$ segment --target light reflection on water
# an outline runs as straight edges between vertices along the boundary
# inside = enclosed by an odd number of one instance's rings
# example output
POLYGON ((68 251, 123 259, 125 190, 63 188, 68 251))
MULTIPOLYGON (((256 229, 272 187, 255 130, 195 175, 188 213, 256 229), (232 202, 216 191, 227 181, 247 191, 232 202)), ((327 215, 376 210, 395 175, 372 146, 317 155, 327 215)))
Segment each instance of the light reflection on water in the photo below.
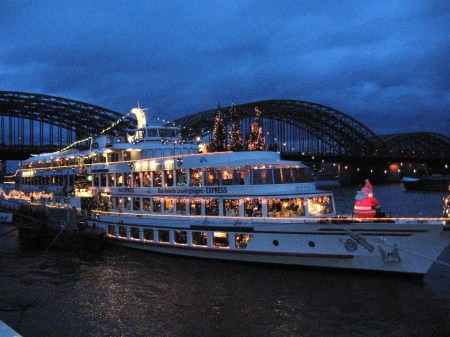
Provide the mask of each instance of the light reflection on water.
MULTIPOLYGON (((37 251, 18 247, 15 238, 0 236, 0 306, 0 318, 27 337, 56 336, 375 336, 442 336, 450 334, 450 269, 436 263, 423 280, 376 274, 230 263, 175 257, 119 248, 112 249, 100 255, 37 251)), ((419 212, 428 216, 440 216, 442 196, 438 193, 404 193, 399 185, 375 186, 375 193, 383 208, 396 216, 412 216, 419 212)), ((338 210, 351 212, 355 189, 337 189, 335 193, 338 210)), ((450 248, 439 258, 450 263, 450 248)))

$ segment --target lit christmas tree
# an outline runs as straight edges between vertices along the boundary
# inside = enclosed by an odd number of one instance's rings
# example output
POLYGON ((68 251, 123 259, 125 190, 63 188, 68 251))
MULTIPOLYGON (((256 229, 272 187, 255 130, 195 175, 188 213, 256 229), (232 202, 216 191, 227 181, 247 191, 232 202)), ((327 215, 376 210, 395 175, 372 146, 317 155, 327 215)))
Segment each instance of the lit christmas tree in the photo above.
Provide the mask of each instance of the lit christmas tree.
POLYGON ((79 164, 80 165, 80 169, 75 178, 75 189, 79 191, 82 190, 86 189, 87 187, 91 185, 91 183, 88 179, 87 169, 85 165, 79 164))
POLYGON ((227 134, 224 120, 220 111, 219 109, 215 118, 214 128, 213 129, 211 142, 209 145, 209 149, 207 149, 211 152, 222 152, 227 150, 227 134))
POLYGON ((261 114, 260 110, 256 107, 255 108, 255 118, 252 124, 251 123, 251 128, 250 132, 248 136, 247 147, 248 150, 253 151, 260 151, 268 149, 265 143, 265 138, 263 134, 262 124, 261 119, 261 114))
POLYGON ((230 142, 228 146, 229 150, 234 151, 240 151, 244 150, 244 142, 239 124, 236 107, 233 103, 230 109, 230 122, 231 126, 229 134, 230 140, 230 142))

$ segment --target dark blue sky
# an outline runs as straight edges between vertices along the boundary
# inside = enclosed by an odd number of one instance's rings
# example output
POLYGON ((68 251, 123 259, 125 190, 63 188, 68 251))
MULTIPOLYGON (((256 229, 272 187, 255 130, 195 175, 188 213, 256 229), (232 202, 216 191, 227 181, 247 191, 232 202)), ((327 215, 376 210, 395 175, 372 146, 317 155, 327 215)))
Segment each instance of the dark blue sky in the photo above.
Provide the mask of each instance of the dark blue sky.
POLYGON ((450 136, 450 1, 382 1, 166 1, 37 1, 1 0, 0 5, 0 90, 48 94, 82 101, 125 113, 139 103, 157 116, 171 120, 193 113, 224 106, 261 100, 280 99, 306 100, 335 108, 359 120, 378 134, 423 131, 437 132, 450 136))

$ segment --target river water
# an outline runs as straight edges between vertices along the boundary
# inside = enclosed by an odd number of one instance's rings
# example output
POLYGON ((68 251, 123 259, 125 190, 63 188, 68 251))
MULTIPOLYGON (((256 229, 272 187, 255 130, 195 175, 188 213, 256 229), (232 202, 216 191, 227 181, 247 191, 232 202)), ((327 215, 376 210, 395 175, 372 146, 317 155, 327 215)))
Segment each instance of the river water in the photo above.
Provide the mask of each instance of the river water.
MULTIPOLYGON (((99 254, 44 251, 21 245, 15 232, 5 235, 0 235, 0 318, 25 337, 112 336, 305 336, 450 336, 450 268, 442 264, 435 263, 427 275, 421 279, 382 274, 233 263, 175 257, 115 247, 99 254)), ((401 185, 375 186, 375 195, 381 202, 383 209, 395 216, 441 216, 443 193, 404 192, 401 185)), ((333 187, 339 212, 351 213, 355 189, 333 187)), ((438 259, 450 264, 450 247, 438 259)), ((6 233, 10 228, 0 225, 0 232, 6 233)))

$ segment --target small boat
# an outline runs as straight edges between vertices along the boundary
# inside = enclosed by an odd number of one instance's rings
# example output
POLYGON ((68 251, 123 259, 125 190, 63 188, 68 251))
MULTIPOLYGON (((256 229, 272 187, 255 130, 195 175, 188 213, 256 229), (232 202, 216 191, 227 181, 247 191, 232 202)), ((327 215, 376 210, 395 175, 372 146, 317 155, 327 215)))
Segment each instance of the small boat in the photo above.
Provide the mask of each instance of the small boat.
POLYGON ((103 230, 110 243, 153 252, 229 261, 377 271, 424 275, 450 242, 450 226, 444 226, 442 219, 391 219, 361 219, 336 213, 333 193, 317 189, 310 168, 301 162, 283 160, 278 152, 265 151, 219 152, 206 152, 199 139, 182 139, 181 128, 174 126, 147 125, 144 111, 138 107, 130 111, 137 117, 137 129, 129 130, 128 137, 100 136, 93 140, 90 150, 80 151, 73 150, 36 156, 22 162, 16 176, 16 189, 27 195, 32 203, 74 208, 86 215, 87 226, 103 230))
POLYGON ((403 177, 402 182, 404 186, 405 190, 420 191, 448 191, 450 186, 450 177, 445 175, 437 174, 433 174, 433 175, 420 178, 412 177, 403 177))

